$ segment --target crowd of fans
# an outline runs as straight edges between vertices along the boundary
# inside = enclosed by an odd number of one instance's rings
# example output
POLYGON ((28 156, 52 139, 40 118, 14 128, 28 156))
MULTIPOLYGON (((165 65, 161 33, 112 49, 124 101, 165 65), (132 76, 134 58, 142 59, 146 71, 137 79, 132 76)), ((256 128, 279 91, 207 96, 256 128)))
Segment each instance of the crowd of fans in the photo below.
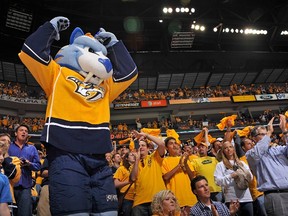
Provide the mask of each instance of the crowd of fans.
MULTIPOLYGON (((167 129, 174 129, 177 131, 196 131, 200 130, 203 126, 203 122, 207 121, 208 125, 207 126, 211 129, 217 129, 217 125, 221 119, 219 115, 219 119, 212 121, 208 121, 207 116, 203 116, 202 120, 193 120, 193 116, 175 116, 172 118, 163 118, 159 120, 155 119, 152 121, 147 121, 139 119, 140 118, 136 119, 134 124, 128 124, 124 122, 121 122, 117 124, 110 124, 110 130, 112 135, 112 139, 118 140, 128 138, 130 133, 135 129, 139 130, 142 128, 156 129, 160 129, 164 134, 167 129)), ((0 132, 4 132, 13 135, 15 128, 20 124, 24 124, 29 126, 31 133, 36 134, 41 133, 45 123, 45 117, 23 117, 7 115, 0 115, 0 132)), ((279 114, 271 110, 264 110, 261 114, 253 118, 249 116, 242 115, 238 117, 235 121, 235 127, 244 127, 248 125, 266 124, 273 116, 277 116, 279 114)))
POLYGON ((273 131, 274 116, 269 120, 267 128, 262 126, 250 126, 249 132, 244 135, 232 129, 232 123, 228 121, 221 137, 210 141, 208 137, 210 133, 208 128, 204 126, 202 140, 182 143, 178 143, 176 138, 168 137, 162 142, 158 140, 152 135, 133 131, 133 137, 134 141, 140 137, 139 142, 140 152, 135 152, 131 146, 131 141, 118 147, 115 146, 113 152, 106 154, 106 158, 114 172, 114 180, 116 188, 119 188, 119 195, 127 189, 129 194, 124 198, 125 208, 122 209, 124 215, 146 215, 198 215, 273 215, 287 215, 285 212, 287 207, 279 202, 276 207, 275 200, 272 204, 264 203, 264 198, 273 193, 288 193, 288 181, 283 179, 283 188, 275 190, 274 186, 258 191, 258 186, 265 183, 261 182, 257 185, 257 177, 270 174, 266 173, 261 173, 261 169, 256 172, 255 167, 250 167, 245 155, 250 150, 263 139, 264 136, 270 138, 269 144, 271 152, 280 150, 285 156, 285 160, 279 163, 277 161, 279 171, 283 165, 287 166, 287 126, 284 114, 279 114, 281 131, 278 133, 273 131), (130 197, 131 193, 143 193, 143 196, 151 195, 154 199, 146 200, 141 200, 138 195, 130 197), (135 166, 139 166, 138 170, 140 177, 134 181, 133 178, 135 166), (163 206, 166 195, 166 199, 174 203, 173 207, 163 206), (154 160, 161 164, 159 170, 150 166, 154 160), (162 155, 163 145, 165 146, 166 152, 162 162, 156 155, 162 155), (202 192, 197 186, 197 181, 203 181, 202 192), (158 193, 152 190, 156 187, 149 184, 150 179, 158 188, 158 193), (145 167, 150 165, 149 174, 143 174, 145 167), (164 179, 165 187, 157 183, 160 179, 164 179), (128 166, 124 167, 128 158, 130 162, 128 166), (163 212, 170 210, 173 214, 163 212), (160 194, 165 194, 164 197, 160 198, 160 194), (212 214, 215 210, 219 214, 212 214), (189 187, 192 180, 192 189, 189 187), (142 192, 136 187, 141 187, 142 192), (161 198, 163 203, 158 203, 161 198), (149 186, 153 189, 148 190, 149 186), (215 209, 211 208, 213 204, 215 209), (210 208, 207 207, 208 203, 210 208))
POLYGON ((35 87, 33 88, 19 83, 7 82, 9 83, 4 82, 0 82, 0 96, 2 95, 7 96, 20 98, 39 99, 46 99, 44 91, 39 87, 35 87))
MULTIPOLYGON (((194 97, 196 98, 203 97, 218 97, 236 95, 275 93, 288 93, 288 83, 283 83, 281 84, 276 84, 256 85, 252 84, 248 86, 234 84, 229 87, 225 88, 219 86, 213 87, 205 87, 197 89, 186 88, 188 87, 164 91, 134 90, 129 89, 122 93, 113 103, 156 99, 182 99, 194 97)), ((164 132, 167 128, 179 130, 198 130, 202 128, 203 119, 193 119, 193 116, 172 116, 168 118, 154 119, 153 121, 142 119, 142 127, 151 128, 161 128, 164 132)), ((11 133, 18 124, 21 123, 27 124, 31 128, 31 132, 35 133, 39 133, 42 131, 44 123, 44 117, 23 117, 0 115, 0 131, 11 133)), ((22 98, 45 99, 45 94, 42 89, 36 87, 32 88, 18 83, 14 83, 10 82, 6 83, 2 82, 0 85, 0 95, 22 98)), ((260 116, 247 116, 241 115, 236 121, 236 126, 254 125, 261 123, 268 122, 269 117, 265 117, 272 114, 268 111, 266 111, 260 116)), ((137 123, 134 124, 122 122, 124 123, 110 124, 111 132, 116 139, 125 138, 130 131, 136 128, 137 130, 137 123)), ((208 122, 210 128, 216 128, 216 124, 221 119, 217 119, 208 122)))
POLYGON ((213 87, 202 87, 198 89, 192 89, 188 87, 174 89, 165 91, 145 90, 141 89, 137 90, 133 90, 129 89, 122 93, 114 102, 132 101, 149 100, 155 100, 168 99, 166 100, 175 99, 202 98, 225 97, 240 95, 249 95, 268 94, 283 93, 288 92, 288 83, 279 84, 275 84, 271 83, 272 84, 258 85, 252 84, 249 86, 233 84, 228 87, 223 87, 219 86, 213 87))
MULTIPOLYGON (((138 89, 140 90, 135 90, 127 89, 112 103, 116 103, 130 101, 153 100, 165 100, 176 99, 199 98, 204 98, 223 97, 241 95, 252 95, 265 94, 288 93, 288 83, 279 83, 277 84, 271 83, 269 84, 252 84, 249 86, 233 84, 227 87, 223 87, 219 86, 213 87, 208 86, 197 89, 193 89, 188 87, 174 89, 162 91, 150 90, 138 89)), ((22 85, 18 83, 8 82, 9 83, 0 82, 0 95, 5 95, 13 97, 27 98, 40 99, 46 99, 44 91, 39 87, 29 87, 26 85, 22 85)))
MULTIPOLYGON (((212 121, 207 119, 205 114, 201 120, 193 120, 193 116, 175 116, 171 118, 154 119, 153 121, 149 121, 141 120, 140 118, 136 119, 134 124, 128 124, 124 122, 121 122, 117 124, 110 124, 111 138, 114 140, 119 140, 123 139, 128 138, 131 131, 135 130, 139 130, 143 128, 154 129, 160 129, 162 133, 165 133, 167 129, 174 129, 179 132, 182 131, 194 131, 196 132, 202 129, 203 125, 203 122, 207 122, 207 127, 217 130, 218 129, 216 125, 219 123, 221 115, 218 119, 212 121)), ((19 124, 23 124, 28 125, 32 134, 40 134, 44 126, 45 122, 45 117, 23 117, 8 115, 0 115, 0 132, 4 132, 13 135, 15 129, 19 124)), ((268 109, 253 118, 249 116, 241 114, 235 120, 235 127, 244 127, 248 125, 252 125, 267 124, 272 117, 276 115, 276 122, 277 120, 277 115, 280 113, 268 109)))
MULTIPOLYGON (((244 154, 251 149, 261 140, 256 137, 269 135, 269 144, 272 149, 280 147, 287 148, 288 132, 285 115, 279 114, 281 133, 274 132, 272 124, 275 120, 275 116, 271 117, 268 110, 263 113, 269 120, 267 133, 266 127, 250 125, 250 131, 245 135, 241 134, 236 130, 232 131, 232 123, 228 121, 221 137, 214 139, 209 139, 210 133, 207 126, 202 129, 203 135, 200 140, 196 137, 192 140, 180 143, 173 137, 168 137, 164 140, 156 136, 134 130, 129 135, 132 139, 119 145, 113 142, 114 150, 106 155, 106 159, 114 174, 114 182, 118 192, 119 201, 121 198, 121 193, 125 193, 118 212, 125 215, 166 215, 161 212, 166 210, 159 206, 159 193, 172 197, 170 201, 174 204, 171 210, 176 215, 198 215, 205 200, 201 195, 197 186, 200 181, 207 186, 202 186, 211 199, 210 204, 215 205, 216 210, 211 209, 207 211, 218 211, 218 215, 267 215, 266 210, 273 207, 266 207, 264 203, 264 196, 277 191, 272 189, 265 192, 257 190, 256 171, 252 172, 244 154), (246 180, 241 183, 242 176, 246 180), (189 187, 192 180, 192 189, 189 187), (153 191, 146 189, 152 187, 153 191), (147 195, 142 193, 147 190, 147 195), (180 205, 175 209, 175 204, 180 205), (146 167, 146 171, 140 171, 146 167), (158 175, 152 175, 155 171, 158 175), (136 146, 141 150, 138 152, 136 146), (142 194, 145 198, 143 202, 142 194), (137 175, 145 175, 140 177, 137 175)), ((33 157, 26 156, 26 161, 12 160, 15 168, 9 170, 21 172, 19 166, 33 166, 31 177, 33 184, 28 187, 31 194, 31 202, 24 201, 26 207, 30 205, 35 214, 43 209, 46 213, 37 215, 46 215, 49 210, 49 202, 47 203, 47 190, 49 189, 43 186, 49 186, 47 176, 43 175, 44 171, 49 169, 45 161, 46 151, 43 145, 34 147, 33 142, 28 146, 33 157), (43 169, 38 168, 42 164, 43 169)), ((15 130, 15 138, 11 141, 11 137, 5 133, 0 134, 0 154, 9 161, 15 150, 15 143, 21 142, 26 145, 29 128, 23 124, 19 124, 15 130)), ((19 176, 9 173, 3 172, 10 176, 10 183, 12 187, 12 192, 15 196, 10 207, 17 213, 20 207, 17 203, 17 193, 23 193, 24 188, 18 188, 15 179, 19 181, 19 176)), ((7 169, 7 161, 2 163, 2 169, 7 169)), ((29 122, 26 118, 24 122, 29 122)), ((283 182, 284 186, 288 184, 283 182)), ((286 188, 283 193, 287 192, 286 188)))
MULTIPOLYGON (((281 165, 272 168, 276 173, 279 166, 287 168, 287 130, 286 119, 282 113, 276 113, 271 110, 264 110, 262 114, 254 117, 241 115, 236 118, 234 123, 227 122, 221 137, 209 139, 210 134, 209 129, 215 128, 220 119, 213 122, 209 121, 207 126, 203 127, 203 122, 208 120, 206 115, 200 120, 193 120, 193 116, 166 118, 146 122, 140 119, 136 119, 134 124, 128 126, 125 122, 110 126, 111 132, 115 139, 113 142, 114 150, 106 155, 106 159, 114 174, 114 183, 118 193, 119 205, 119 215, 197 215, 206 213, 210 215, 285 215, 288 210, 285 203, 279 202, 275 194, 280 193, 285 199, 288 192, 287 180, 281 183, 280 188, 272 184, 263 186, 263 179, 262 174, 250 154, 246 154, 261 142, 268 142, 273 155, 281 148, 281 152, 285 157, 278 162, 272 159, 281 165), (164 133, 167 129, 186 130, 200 130, 203 135, 200 141, 196 137, 178 142, 178 138, 168 136, 165 140, 140 130, 144 128, 151 129, 161 129, 164 133), (244 135, 232 128, 249 126, 249 132, 244 135), (274 132, 272 123, 277 121, 280 125, 281 132, 274 132), (264 197, 270 198, 270 202, 264 204, 264 197), (247 162, 246 155, 253 165, 253 167, 247 162), (164 205, 164 200, 168 200, 170 204, 164 205), (127 137, 128 142, 119 142, 127 137), (261 179, 257 186, 257 177, 261 179), (268 124, 268 127, 259 126, 268 124)), ((15 143, 25 145, 29 138, 28 132, 37 133, 41 132, 45 122, 44 117, 23 117, 7 115, 0 115, 0 132, 4 132, 0 137, 0 156, 8 159, 0 160, 2 169, 7 169, 5 160, 12 160, 15 167, 14 171, 18 171, 18 176, 10 173, 10 182, 12 198, 10 208, 12 213, 19 214, 19 209, 30 206, 34 213, 41 216, 49 215, 48 188, 49 184, 47 171, 49 166, 45 161, 46 151, 44 146, 29 145, 31 157, 27 154, 25 159, 19 157, 17 162, 11 156, 17 156, 15 143), (18 187, 20 167, 31 166, 33 171, 30 176, 34 185, 28 185, 28 197, 26 188, 18 187), (17 201, 17 198, 24 191, 30 202, 17 201), (11 139, 16 135, 15 139, 11 139)), ((221 90, 221 96, 229 96, 234 94, 256 94, 288 92, 287 84, 276 87, 271 84, 267 89, 262 86, 247 88, 241 86, 233 85, 226 91, 221 90)), ((208 87, 193 92, 187 89, 180 89, 159 95, 165 95, 165 99, 192 97, 216 97, 217 86, 214 90, 208 87)), ((7 95, 29 97, 19 84, 10 84, 1 84, 1 93, 7 95)), ((140 91, 137 97, 129 90, 121 95, 122 102, 126 97, 135 100, 143 98, 156 99, 157 92, 151 93, 140 91)), ((37 97, 44 98, 41 92, 37 97)), ((5 175, 8 170, 4 170, 5 175)))
POLYGON ((45 119, 43 115, 43 117, 23 117, 8 115, 0 115, 0 132, 5 133, 9 133, 7 134, 13 135, 15 128, 17 128, 20 124, 24 124, 29 126, 30 130, 30 132, 35 133, 39 133, 41 132, 43 128, 45 123, 45 119))

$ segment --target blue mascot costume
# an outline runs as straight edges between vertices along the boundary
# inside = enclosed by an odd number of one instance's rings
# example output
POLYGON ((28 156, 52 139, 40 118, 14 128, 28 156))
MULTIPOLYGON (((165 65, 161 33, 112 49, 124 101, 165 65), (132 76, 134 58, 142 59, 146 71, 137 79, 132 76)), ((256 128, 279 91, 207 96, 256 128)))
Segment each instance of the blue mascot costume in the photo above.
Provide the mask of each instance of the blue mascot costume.
POLYGON ((60 39, 60 31, 66 30, 71 22, 65 17, 57 17, 44 24, 26 39, 19 56, 21 60, 31 73, 45 92, 48 98, 45 126, 41 136, 41 142, 46 145, 49 163, 49 189, 50 207, 52 215, 58 216, 63 215, 85 216, 92 215, 111 216, 117 215, 118 203, 111 170, 108 166, 104 154, 112 151, 109 126, 110 118, 110 103, 136 80, 138 73, 137 67, 122 42, 117 40, 115 35, 101 28, 96 35, 84 34, 80 28, 76 28, 72 33, 70 39, 70 44, 60 49, 54 60, 50 55, 50 48, 53 41, 60 39))

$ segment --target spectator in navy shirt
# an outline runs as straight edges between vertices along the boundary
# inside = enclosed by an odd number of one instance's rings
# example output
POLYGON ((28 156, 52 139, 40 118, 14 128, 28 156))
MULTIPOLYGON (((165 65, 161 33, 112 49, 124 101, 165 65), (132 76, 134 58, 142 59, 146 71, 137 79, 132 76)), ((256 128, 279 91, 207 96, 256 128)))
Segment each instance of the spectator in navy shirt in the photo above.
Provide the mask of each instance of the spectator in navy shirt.
POLYGON ((27 144, 28 135, 29 129, 27 125, 21 125, 16 128, 15 135, 15 141, 11 143, 8 151, 10 156, 15 156, 21 159, 21 168, 22 174, 20 179, 18 183, 14 187, 14 194, 18 208, 17 213, 18 211, 18 216, 32 216, 32 210, 31 187, 33 186, 32 177, 32 171, 39 171, 41 167, 40 161, 37 150, 35 146, 27 144))

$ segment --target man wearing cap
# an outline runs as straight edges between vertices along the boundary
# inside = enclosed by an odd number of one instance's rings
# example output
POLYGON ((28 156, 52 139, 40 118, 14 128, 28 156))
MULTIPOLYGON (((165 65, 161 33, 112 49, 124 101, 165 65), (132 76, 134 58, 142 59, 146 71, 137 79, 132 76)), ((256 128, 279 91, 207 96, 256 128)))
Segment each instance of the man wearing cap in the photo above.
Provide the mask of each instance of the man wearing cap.
POLYGON ((212 148, 209 150, 208 155, 208 156, 215 157, 217 157, 215 158, 219 161, 221 161, 221 149, 223 142, 223 138, 219 137, 215 140, 215 141, 210 144, 212 144, 212 148))
POLYGON ((208 153, 208 145, 206 142, 202 142, 197 145, 199 150, 198 152, 200 157, 192 160, 192 164, 195 172, 195 176, 201 175, 206 177, 209 182, 210 189, 211 193, 211 199, 215 201, 222 201, 222 196, 221 187, 218 186, 215 182, 214 177, 214 173, 216 168, 216 164, 218 163, 217 159, 214 157, 208 156, 207 151, 208 153))

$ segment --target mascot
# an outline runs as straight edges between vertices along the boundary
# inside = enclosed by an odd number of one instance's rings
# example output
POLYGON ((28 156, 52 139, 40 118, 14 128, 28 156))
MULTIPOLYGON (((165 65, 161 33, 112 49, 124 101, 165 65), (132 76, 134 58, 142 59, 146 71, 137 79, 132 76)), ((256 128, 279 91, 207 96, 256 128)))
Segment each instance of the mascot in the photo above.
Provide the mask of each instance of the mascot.
POLYGON ((70 39, 70 44, 60 49, 54 60, 50 55, 50 48, 53 41, 60 39, 60 31, 66 30, 70 23, 66 17, 56 17, 50 21, 44 24, 26 39, 19 56, 21 60, 31 73, 45 92, 48 98, 46 113, 46 120, 40 141, 46 145, 49 164, 49 189, 50 207, 52 215, 72 215, 79 216, 98 215, 105 216, 116 215, 118 206, 116 192, 113 181, 112 172, 105 159, 105 153, 112 151, 109 126, 110 116, 110 103, 135 81, 139 72, 134 62, 122 42, 117 40, 115 35, 101 28, 94 36, 89 33, 85 34, 79 27, 72 32, 70 39))

